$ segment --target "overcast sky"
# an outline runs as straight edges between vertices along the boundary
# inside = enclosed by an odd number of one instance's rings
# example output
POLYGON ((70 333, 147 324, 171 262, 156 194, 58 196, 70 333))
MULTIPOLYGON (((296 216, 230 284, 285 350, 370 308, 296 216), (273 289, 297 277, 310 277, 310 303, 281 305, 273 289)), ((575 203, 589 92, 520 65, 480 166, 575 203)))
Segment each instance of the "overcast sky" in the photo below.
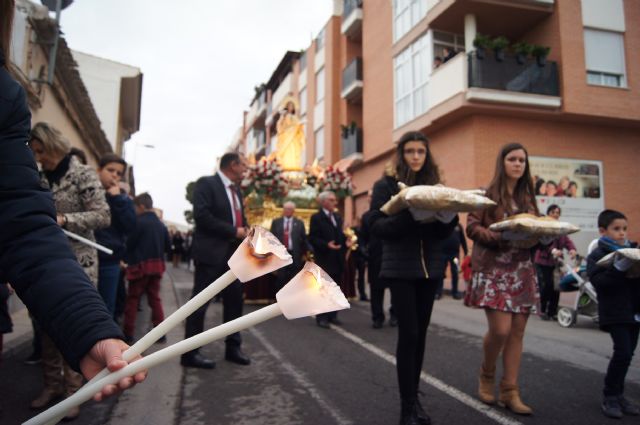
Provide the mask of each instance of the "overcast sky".
POLYGON ((254 94, 253 87, 267 80, 287 50, 299 51, 306 48, 329 19, 332 11, 333 0, 190 0, 186 1, 152 0, 77 0, 62 13, 61 26, 68 44, 73 49, 138 67, 144 72, 140 131, 125 143, 127 160, 134 162, 137 192, 149 191, 157 207, 163 209, 165 219, 185 223, 183 211, 190 207, 184 196, 186 183, 212 172, 216 160, 228 145, 237 129, 241 126, 242 111, 247 109, 254 94), (141 145, 154 145, 153 149, 141 145))

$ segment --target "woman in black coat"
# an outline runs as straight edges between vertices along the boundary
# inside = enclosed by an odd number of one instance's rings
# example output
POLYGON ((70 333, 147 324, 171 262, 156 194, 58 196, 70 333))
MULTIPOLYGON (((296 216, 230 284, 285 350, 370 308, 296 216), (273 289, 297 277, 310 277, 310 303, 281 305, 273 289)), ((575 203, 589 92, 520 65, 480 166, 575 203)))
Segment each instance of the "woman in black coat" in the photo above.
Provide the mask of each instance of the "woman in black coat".
POLYGON ((374 184, 371 206, 371 213, 368 217, 373 234, 382 240, 382 259, 379 277, 389 282, 399 327, 396 355, 397 372, 401 399, 401 425, 429 424, 430 420, 421 405, 417 396, 424 354, 426 334, 429 323, 438 282, 444 276, 445 258, 442 252, 442 241, 451 233, 458 222, 457 214, 447 213, 437 214, 428 222, 416 221, 409 210, 405 210, 396 215, 388 216, 378 210, 399 190, 397 183, 401 182, 409 186, 418 185, 433 185, 440 182, 439 170, 431 154, 427 138, 420 132, 410 132, 403 135, 397 145, 395 167, 389 170, 374 184))

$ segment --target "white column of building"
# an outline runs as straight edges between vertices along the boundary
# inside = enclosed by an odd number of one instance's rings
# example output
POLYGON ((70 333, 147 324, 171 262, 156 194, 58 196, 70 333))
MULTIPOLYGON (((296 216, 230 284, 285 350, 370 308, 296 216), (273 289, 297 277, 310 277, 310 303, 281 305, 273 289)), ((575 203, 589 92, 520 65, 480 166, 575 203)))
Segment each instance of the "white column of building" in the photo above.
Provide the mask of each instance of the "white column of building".
POLYGON ((473 43, 475 39, 477 31, 476 22, 476 18, 474 14, 466 14, 464 19, 465 37, 465 51, 470 52, 474 50, 473 43))

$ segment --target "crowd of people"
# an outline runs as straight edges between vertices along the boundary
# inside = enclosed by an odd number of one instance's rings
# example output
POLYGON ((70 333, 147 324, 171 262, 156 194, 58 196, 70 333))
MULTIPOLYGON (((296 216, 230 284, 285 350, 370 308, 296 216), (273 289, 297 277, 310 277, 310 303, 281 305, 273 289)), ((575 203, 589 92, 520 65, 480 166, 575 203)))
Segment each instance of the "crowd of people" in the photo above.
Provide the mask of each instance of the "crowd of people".
MULTIPOLYGON (((153 209, 153 200, 147 192, 131 198, 122 182, 128 164, 116 154, 102 156, 97 169, 92 169, 57 128, 42 121, 32 126, 24 90, 8 73, 4 56, 9 52, 13 2, 1 11, 0 80, 0 219, 0 334, 12 330, 5 300, 14 288, 33 316, 35 351, 29 361, 41 359, 44 387, 30 407, 39 410, 72 393, 106 366, 113 371, 127 366, 121 355, 135 339, 135 324, 141 296, 146 293, 154 327, 165 319, 159 288, 168 252, 176 268, 185 256, 195 264, 193 297, 227 270, 227 261, 249 231, 239 184, 248 167, 242 154, 228 153, 222 156, 217 174, 198 179, 193 196, 194 234, 170 233, 153 209), (68 231, 112 250, 109 255, 63 234, 68 231), (117 302, 127 280, 128 286, 123 302, 117 302)), ((397 141, 394 158, 370 192, 370 208, 355 226, 359 246, 352 251, 354 241, 346 236, 335 193, 327 191, 318 194, 319 209, 311 218, 308 236, 290 201, 283 206, 283 217, 274 221, 271 229, 292 255, 294 263, 278 272, 279 288, 301 269, 307 253, 337 282, 342 283, 348 253, 356 251, 360 301, 371 301, 372 327, 379 330, 385 322, 384 295, 386 287, 391 292, 390 326, 397 326, 396 362, 401 425, 432 423, 418 395, 427 334, 435 300, 442 296, 447 266, 452 278, 451 296, 484 311, 487 325, 478 372, 478 399, 487 404, 499 403, 517 414, 530 415, 534 409, 523 402, 518 383, 527 323, 533 313, 547 320, 557 313, 558 300, 553 273, 555 261, 566 252, 571 258, 577 251, 567 236, 534 247, 523 247, 490 228, 491 224, 518 213, 540 214, 535 199, 542 191, 531 175, 527 149, 519 143, 506 144, 497 155, 495 172, 485 194, 498 205, 468 215, 464 229, 456 212, 441 212, 417 215, 409 209, 390 216, 379 209, 399 191, 398 182, 409 186, 442 184, 442 176, 425 134, 411 130, 397 141), (459 266, 466 281, 464 296, 457 284, 459 266), (501 380, 496 384, 496 366, 500 358, 503 364, 501 380), (473 241, 473 250, 468 249, 465 234, 473 241), (366 295, 365 272, 369 283, 370 296, 366 295)), ((611 335, 614 350, 604 380, 602 412, 611 418, 640 414, 640 410, 624 397, 624 381, 640 334, 640 281, 627 276, 628 262, 617 260, 611 269, 599 266, 597 261, 609 253, 636 245, 627 241, 628 223, 624 213, 607 209, 597 217, 601 237, 588 258, 588 274, 598 293, 600 327, 611 335)), ((221 292, 224 323, 243 316, 243 285, 236 280, 221 292)), ((225 339, 225 360, 246 367, 252 359, 242 350, 242 336, 238 331, 225 339)), ((183 367, 215 369, 215 362, 196 349, 181 356, 183 367)), ((208 302, 186 319, 185 338, 203 332, 208 302)), ((97 400, 142 382, 147 374, 143 372, 102 389, 97 400)), ((326 329, 342 324, 336 312, 317 315, 317 326, 326 329)), ((565 196, 573 196, 570 181, 559 184, 565 196)), ((557 219, 562 211, 554 204, 545 213, 557 219)), ((79 407, 67 411, 67 420, 79 416, 79 407)), ((545 182, 545 193, 548 197, 556 183, 545 182)))

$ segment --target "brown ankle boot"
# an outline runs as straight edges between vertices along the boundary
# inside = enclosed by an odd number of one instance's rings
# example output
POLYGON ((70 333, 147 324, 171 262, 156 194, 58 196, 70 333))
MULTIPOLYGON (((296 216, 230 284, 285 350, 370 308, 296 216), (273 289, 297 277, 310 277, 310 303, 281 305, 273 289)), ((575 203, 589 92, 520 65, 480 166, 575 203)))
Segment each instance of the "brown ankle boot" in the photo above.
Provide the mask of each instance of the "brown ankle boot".
POLYGON ((521 399, 519 393, 519 389, 517 385, 506 384, 502 381, 500 385, 499 404, 503 407, 505 407, 517 414, 524 415, 530 415, 534 412, 530 407, 524 404, 521 399))
POLYGON ((495 393, 495 367, 491 370, 485 369, 484 365, 482 365, 480 371, 479 377, 479 381, 478 396, 481 401, 487 404, 493 404, 496 402, 495 393))
POLYGON ((30 407, 33 409, 40 409, 46 407, 54 401, 58 399, 62 398, 63 394, 61 390, 60 391, 50 388, 45 387, 39 396, 31 402, 30 407))

